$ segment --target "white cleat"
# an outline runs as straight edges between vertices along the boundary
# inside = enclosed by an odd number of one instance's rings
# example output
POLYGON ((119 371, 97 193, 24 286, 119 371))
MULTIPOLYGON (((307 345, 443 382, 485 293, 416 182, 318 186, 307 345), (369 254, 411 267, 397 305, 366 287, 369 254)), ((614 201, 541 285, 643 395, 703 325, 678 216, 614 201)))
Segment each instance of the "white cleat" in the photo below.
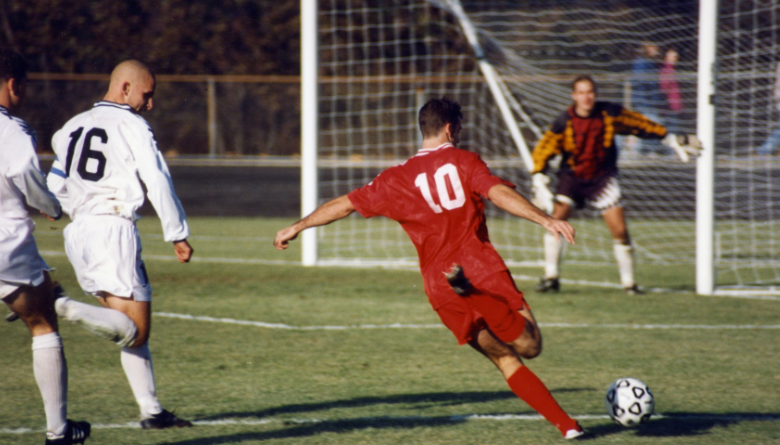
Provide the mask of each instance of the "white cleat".
POLYGON ((564 438, 568 440, 577 438, 583 436, 585 433, 583 429, 578 429, 580 430, 574 429, 570 429, 572 430, 568 430, 564 436, 564 438))

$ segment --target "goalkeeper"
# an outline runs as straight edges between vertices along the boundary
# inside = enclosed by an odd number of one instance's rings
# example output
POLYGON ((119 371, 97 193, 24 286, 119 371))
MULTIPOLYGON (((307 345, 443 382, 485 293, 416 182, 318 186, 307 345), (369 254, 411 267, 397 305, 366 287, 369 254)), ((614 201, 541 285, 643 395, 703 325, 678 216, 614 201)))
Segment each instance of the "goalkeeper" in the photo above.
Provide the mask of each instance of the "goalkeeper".
MULTIPOLYGON (((581 208, 589 204, 601 212, 614 240, 614 250, 623 287, 628 294, 641 293, 634 279, 633 251, 622 207, 617 164, 618 151, 614 139, 614 135, 634 135, 641 138, 661 139, 663 144, 675 150, 684 162, 688 162, 689 154, 698 154, 700 147, 692 136, 690 146, 687 137, 671 134, 661 125, 638 113, 630 111, 615 103, 596 101, 596 84, 590 76, 581 75, 572 82, 572 105, 555 119, 533 151, 534 168, 532 175, 535 196, 534 203, 557 219, 566 220, 571 216, 574 207, 581 208), (558 187, 554 197, 548 188, 549 178, 545 174, 550 160, 557 155, 562 155, 558 177, 558 187)), ((536 290, 542 292, 559 290, 559 268, 563 245, 557 237, 547 234, 544 238, 545 273, 536 290)))

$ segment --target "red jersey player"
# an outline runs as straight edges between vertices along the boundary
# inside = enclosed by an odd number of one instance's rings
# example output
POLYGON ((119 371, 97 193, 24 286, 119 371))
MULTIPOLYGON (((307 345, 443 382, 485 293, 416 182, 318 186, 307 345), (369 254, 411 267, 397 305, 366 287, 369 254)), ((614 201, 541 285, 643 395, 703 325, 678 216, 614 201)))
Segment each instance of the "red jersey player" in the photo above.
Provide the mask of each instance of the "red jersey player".
POLYGON ((567 439, 582 436, 582 428, 562 410, 545 386, 522 362, 522 358, 532 359, 541 353, 541 334, 530 308, 516 287, 504 262, 489 241, 484 212, 483 197, 512 214, 539 224, 557 237, 562 235, 568 242, 574 242, 574 230, 568 223, 548 216, 513 190, 513 185, 494 176, 477 154, 456 148, 462 117, 459 104, 443 98, 431 100, 420 110, 419 121, 424 140, 420 152, 402 164, 385 170, 367 185, 328 202, 303 219, 277 233, 274 246, 281 251, 302 231, 310 227, 324 225, 347 216, 356 211, 366 218, 381 215, 399 222, 412 240, 417 250, 426 293, 433 308, 462 345, 467 343, 492 361, 504 375, 512 391, 557 427, 567 439))

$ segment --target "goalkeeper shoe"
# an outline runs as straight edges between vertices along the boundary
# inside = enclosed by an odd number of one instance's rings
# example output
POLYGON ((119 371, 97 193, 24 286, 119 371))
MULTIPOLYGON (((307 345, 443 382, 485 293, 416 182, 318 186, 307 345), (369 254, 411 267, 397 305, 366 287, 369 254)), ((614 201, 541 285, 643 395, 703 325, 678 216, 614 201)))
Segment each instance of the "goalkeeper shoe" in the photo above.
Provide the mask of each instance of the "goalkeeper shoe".
POLYGON ((635 295, 644 294, 644 291, 636 284, 632 285, 634 286, 624 288, 625 293, 628 295, 635 295))
POLYGON ((164 409, 161 413, 154 415, 150 418, 141 421, 141 428, 146 430, 151 429, 182 428, 193 426, 191 422, 179 418, 172 413, 164 409))
POLYGON ((550 291, 556 291, 556 292, 560 290, 560 284, 558 278, 541 278, 539 284, 534 288, 538 292, 542 292, 542 293, 550 291))
POLYGON ((455 293, 461 296, 468 296, 473 289, 473 286, 465 275, 461 266, 457 264, 453 264, 450 272, 445 272, 444 275, 455 293))
POLYGON ((91 429, 91 425, 87 422, 76 422, 68 419, 65 433, 62 437, 57 438, 51 433, 47 432, 47 438, 44 445, 61 445, 84 444, 85 440, 90 437, 91 429))

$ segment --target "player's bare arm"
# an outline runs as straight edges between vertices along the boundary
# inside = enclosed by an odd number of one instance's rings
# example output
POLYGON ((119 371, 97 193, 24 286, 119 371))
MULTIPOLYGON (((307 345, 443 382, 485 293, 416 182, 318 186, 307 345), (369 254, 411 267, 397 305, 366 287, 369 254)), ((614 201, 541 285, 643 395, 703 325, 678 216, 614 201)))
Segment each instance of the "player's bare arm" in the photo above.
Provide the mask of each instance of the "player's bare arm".
POLYGON ((348 216, 355 211, 355 207, 349 199, 347 195, 343 195, 325 203, 309 215, 301 220, 277 232, 274 242, 274 246, 279 250, 285 250, 288 246, 288 242, 296 238, 299 233, 307 228, 325 225, 348 216))
POLYGON ((185 240, 177 241, 173 243, 175 252, 177 258, 180 263, 185 263, 189 262, 191 258, 194 251, 185 238, 185 240))
POLYGON ((557 237, 560 235, 570 244, 574 244, 575 231, 571 225, 565 221, 556 219, 549 216, 511 188, 503 184, 497 184, 490 189, 488 193, 488 199, 500 208, 518 217, 523 218, 541 225, 551 233, 557 237))

